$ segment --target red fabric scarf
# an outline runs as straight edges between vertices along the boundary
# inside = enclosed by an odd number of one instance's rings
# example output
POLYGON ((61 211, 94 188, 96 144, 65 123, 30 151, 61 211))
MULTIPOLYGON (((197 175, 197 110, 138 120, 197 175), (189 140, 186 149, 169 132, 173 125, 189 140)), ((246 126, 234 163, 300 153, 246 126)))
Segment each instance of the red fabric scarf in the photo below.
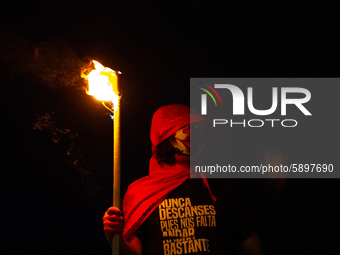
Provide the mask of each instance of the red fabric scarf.
MULTIPOLYGON (((168 195, 172 191, 190 177, 190 169, 178 164, 171 166, 164 164, 161 167, 153 156, 150 161, 150 175, 136 181, 130 185, 125 195, 123 202, 123 208, 125 220, 125 224, 123 234, 124 237, 127 241, 132 235, 152 212, 168 195)), ((209 191, 213 200, 216 201, 216 199, 211 192, 206 178, 203 176, 203 180, 209 191)))

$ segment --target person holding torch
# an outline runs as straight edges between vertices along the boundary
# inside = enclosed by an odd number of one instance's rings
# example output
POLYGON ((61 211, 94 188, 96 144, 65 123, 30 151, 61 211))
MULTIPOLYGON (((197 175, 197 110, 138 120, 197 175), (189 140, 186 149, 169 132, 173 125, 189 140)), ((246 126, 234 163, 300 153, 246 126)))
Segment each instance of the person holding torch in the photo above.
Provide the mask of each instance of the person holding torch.
POLYGON ((186 106, 177 104, 160 107, 153 116, 150 134, 152 145, 152 155, 149 165, 149 175, 136 181, 130 185, 123 199, 123 212, 116 207, 110 207, 106 212, 103 218, 104 231, 109 243, 116 234, 120 235, 120 254, 184 254, 188 253, 199 254, 229 254, 221 233, 223 218, 216 198, 211 191, 207 180, 203 175, 199 178, 190 179, 190 133, 202 127, 201 123, 208 121, 197 113, 192 111, 186 106))
MULTIPOLYGON (((190 168, 190 155, 196 159, 201 155, 206 139, 196 146, 191 144, 191 132, 199 132, 205 138, 204 123, 208 121, 197 113, 190 110, 187 106, 176 104, 162 107, 155 112, 152 122, 150 136, 152 144, 152 155, 149 166, 149 175, 136 181, 129 186, 123 201, 123 213, 120 209, 120 105, 121 92, 118 87, 117 72, 103 66, 99 62, 92 60, 93 66, 83 70, 82 77, 88 79, 89 87, 86 92, 102 102, 104 106, 114 114, 114 159, 113 206, 108 209, 103 218, 104 230, 107 238, 111 244, 113 254, 184 254, 188 253, 199 254, 233 254, 231 247, 236 247, 240 239, 234 242, 232 237, 225 239, 225 233, 220 230, 228 229, 227 233, 234 233, 223 222, 228 218, 218 205, 217 200, 211 191, 207 180, 202 173, 199 179, 189 179, 195 175, 190 168)), ((252 252, 243 254, 261 254, 252 252)), ((218 195, 223 195, 224 190, 218 195)))
MULTIPOLYGON (((150 135, 153 155, 150 160, 149 175, 131 184, 126 192, 123 202, 123 213, 116 207, 111 207, 105 214, 103 218, 104 230, 108 240, 112 240, 113 234, 121 234, 120 250, 124 254, 141 254, 143 246, 143 253, 150 254, 163 254, 174 245, 181 247, 176 249, 189 250, 189 242, 194 242, 194 237, 198 238, 197 234, 202 231, 196 230, 192 223, 184 223, 184 221, 191 221, 196 217, 195 213, 185 215, 184 210, 189 210, 194 206, 194 200, 197 200, 197 190, 193 197, 188 196, 187 189, 194 190, 198 187, 194 184, 189 184, 190 170, 190 124, 207 120, 198 114, 191 114, 189 107, 178 104, 161 107, 153 116, 150 135), (172 241, 179 238, 183 238, 183 242, 173 242, 173 244, 164 244, 164 241, 172 241), (169 205, 175 213, 171 215, 165 211, 170 211, 169 205), (187 245, 184 239, 190 240, 187 245), (171 227, 169 222, 173 222, 171 227)), ((209 224, 216 229, 215 206, 216 199, 210 190, 207 180, 205 178, 199 187, 204 189, 203 193, 207 193, 206 200, 207 214, 214 217, 209 224)), ((199 240, 202 252, 210 249, 210 239, 209 235, 202 236, 199 240)), ((194 248, 195 252, 199 248, 194 248)))

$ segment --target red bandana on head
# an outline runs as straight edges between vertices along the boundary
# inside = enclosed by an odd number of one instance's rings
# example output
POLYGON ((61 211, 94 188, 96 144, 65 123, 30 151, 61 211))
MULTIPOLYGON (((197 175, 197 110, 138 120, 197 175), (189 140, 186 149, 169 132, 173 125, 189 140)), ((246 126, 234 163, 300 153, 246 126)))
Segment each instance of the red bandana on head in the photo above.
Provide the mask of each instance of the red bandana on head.
MULTIPOLYGON (((177 164, 170 166, 166 164, 159 165, 154 156, 150 159, 149 170, 149 175, 136 181, 130 185, 123 199, 123 209, 125 220, 123 235, 127 241, 143 222, 162 201, 166 198, 169 193, 190 177, 190 169, 181 165, 177 164)), ((180 104, 175 104, 162 107, 156 111, 153 116, 150 134, 151 141, 153 146, 153 153, 157 145, 183 127, 191 123, 207 120, 195 112, 190 112, 190 108, 180 104)), ((202 176, 203 180, 209 191, 213 200, 216 201, 210 190, 207 180, 202 176)))

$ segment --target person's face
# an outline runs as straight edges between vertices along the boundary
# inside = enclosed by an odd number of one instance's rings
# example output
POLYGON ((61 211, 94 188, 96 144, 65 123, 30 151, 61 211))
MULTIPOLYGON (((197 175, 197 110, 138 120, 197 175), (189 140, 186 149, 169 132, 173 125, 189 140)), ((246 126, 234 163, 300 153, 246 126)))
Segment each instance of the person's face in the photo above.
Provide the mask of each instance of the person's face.
POLYGON ((170 142, 172 146, 180 150, 183 154, 188 155, 190 155, 190 125, 186 125, 175 133, 170 137, 170 142))

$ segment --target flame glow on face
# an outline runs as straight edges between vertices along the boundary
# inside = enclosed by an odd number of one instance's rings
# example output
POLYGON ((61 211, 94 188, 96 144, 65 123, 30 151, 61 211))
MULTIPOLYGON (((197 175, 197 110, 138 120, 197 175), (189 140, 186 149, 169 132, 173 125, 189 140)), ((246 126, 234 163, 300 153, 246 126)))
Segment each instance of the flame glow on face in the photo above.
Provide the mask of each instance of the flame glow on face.
POLYGON ((170 142, 173 147, 179 149, 182 153, 186 155, 190 155, 190 125, 186 125, 186 126, 182 128, 175 133, 170 137, 170 142))

